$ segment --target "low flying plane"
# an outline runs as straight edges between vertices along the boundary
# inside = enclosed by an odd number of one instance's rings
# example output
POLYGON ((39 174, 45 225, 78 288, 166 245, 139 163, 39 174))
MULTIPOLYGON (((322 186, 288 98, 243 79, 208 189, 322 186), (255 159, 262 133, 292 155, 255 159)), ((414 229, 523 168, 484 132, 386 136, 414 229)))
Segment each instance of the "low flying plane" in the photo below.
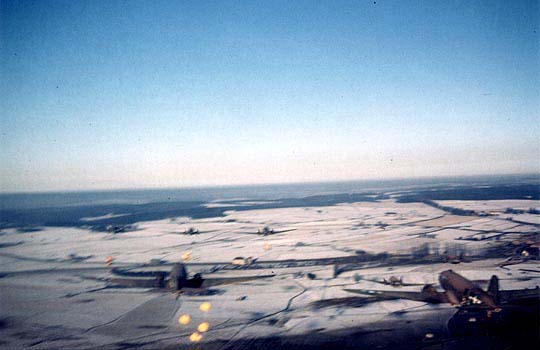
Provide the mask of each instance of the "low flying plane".
POLYGON ((451 270, 447 270, 442 272, 439 277, 439 282, 444 291, 439 291, 431 284, 425 285, 420 292, 408 291, 389 291, 357 289, 343 289, 348 292, 372 296, 380 300, 405 299, 430 303, 448 303, 458 306, 474 306, 496 310, 505 305, 512 304, 518 304, 523 300, 540 299, 540 290, 538 286, 533 289, 507 290, 499 290, 499 279, 494 274, 491 278, 487 291, 485 291, 476 284, 455 272, 451 270))
POLYGON ((362 280, 368 281, 381 284, 388 285, 395 287, 408 286, 420 286, 424 284, 416 283, 408 283, 403 281, 403 277, 401 275, 399 278, 396 276, 390 276, 387 280, 386 278, 380 279, 376 279, 362 278, 362 280))
POLYGON ((196 274, 191 278, 188 277, 188 273, 186 267, 183 263, 175 263, 170 272, 162 271, 148 271, 140 272, 126 271, 119 269, 113 269, 112 273, 121 277, 116 277, 105 280, 114 285, 126 287, 153 288, 175 292, 185 289, 196 289, 207 288, 221 285, 239 283, 255 280, 274 277, 274 275, 264 275, 233 277, 211 278, 205 278, 200 274, 196 274))
POLYGON ((297 229, 295 228, 279 230, 273 230, 275 229, 268 227, 270 226, 266 226, 262 228, 264 229, 260 229, 256 232, 242 232, 245 234, 254 234, 264 236, 274 235, 279 233, 283 233, 287 232, 294 231, 297 229))

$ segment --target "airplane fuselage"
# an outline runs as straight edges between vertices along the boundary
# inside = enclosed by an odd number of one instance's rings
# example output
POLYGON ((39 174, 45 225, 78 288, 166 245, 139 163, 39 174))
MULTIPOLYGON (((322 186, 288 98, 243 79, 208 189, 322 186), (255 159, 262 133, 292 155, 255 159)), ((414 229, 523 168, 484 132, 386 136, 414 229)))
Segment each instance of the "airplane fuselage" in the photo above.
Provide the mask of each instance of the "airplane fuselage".
POLYGON ((447 270, 442 272, 439 277, 440 284, 445 291, 447 297, 451 304, 457 305, 471 303, 469 304, 483 305, 492 308, 497 308, 497 306, 492 296, 491 296, 479 287, 469 280, 451 270, 447 270))

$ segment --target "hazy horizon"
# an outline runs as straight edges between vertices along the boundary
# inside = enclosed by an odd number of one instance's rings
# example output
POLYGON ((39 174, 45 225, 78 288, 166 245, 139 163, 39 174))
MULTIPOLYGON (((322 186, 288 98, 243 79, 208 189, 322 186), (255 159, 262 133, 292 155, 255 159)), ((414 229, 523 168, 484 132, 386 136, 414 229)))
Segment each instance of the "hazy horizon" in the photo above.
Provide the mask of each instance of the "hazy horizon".
POLYGON ((199 187, 292 183, 540 173, 540 125, 538 1, 392 3, 384 1, 294 2, 169 2, 1 1, 0 8, 1 67, 0 72, 1 114, 0 193, 199 187))
MULTIPOLYGON (((70 189, 28 191, 0 191, 0 196, 21 195, 42 195, 100 193, 121 193, 153 191, 159 192, 176 191, 193 191, 195 192, 208 190, 249 189, 273 188, 302 186, 331 185, 363 184, 369 186, 361 190, 364 191, 380 185, 387 186, 399 184, 404 186, 441 185, 448 183, 446 182, 457 183, 475 181, 481 182, 486 181, 490 182, 496 180, 508 181, 514 179, 521 182, 525 180, 528 182, 531 180, 540 184, 540 172, 538 173, 522 173, 482 174, 443 176, 429 176, 407 177, 334 180, 284 182, 264 183, 245 183, 235 184, 213 185, 176 186, 164 187, 128 187, 106 188, 70 189)), ((323 188, 320 193, 325 193, 323 188)))

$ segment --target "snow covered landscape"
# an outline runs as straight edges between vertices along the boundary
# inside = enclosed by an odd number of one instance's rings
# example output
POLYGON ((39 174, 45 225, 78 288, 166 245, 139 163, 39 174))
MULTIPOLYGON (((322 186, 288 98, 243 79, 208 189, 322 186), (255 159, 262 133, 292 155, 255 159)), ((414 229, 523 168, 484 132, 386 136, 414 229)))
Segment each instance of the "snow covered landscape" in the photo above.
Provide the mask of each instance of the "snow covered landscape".
MULTIPOLYGON (((134 229, 124 232, 97 231, 82 227, 43 227, 38 230, 25 232, 15 228, 3 228, 0 233, 0 281, 2 318, 1 341, 4 346, 38 349, 71 348, 187 348, 197 346, 206 349, 247 347, 252 339, 269 338, 288 339, 289 344, 309 344, 310 337, 361 331, 369 335, 354 338, 358 344, 391 346, 402 339, 413 342, 434 342, 445 336, 446 322, 456 309, 449 305, 431 305, 416 301, 396 300, 362 303, 367 297, 356 296, 343 290, 347 288, 396 289, 371 281, 398 276, 407 283, 436 285, 439 272, 452 269, 484 286, 491 275, 499 275, 502 289, 533 288, 539 285, 538 260, 532 260, 518 250, 538 243, 539 214, 505 214, 506 208, 523 209, 538 208, 538 200, 441 201, 445 204, 491 214, 487 216, 457 216, 423 203, 400 203, 392 198, 372 202, 343 203, 327 206, 259 209, 237 211, 228 209, 223 216, 199 219, 179 217, 137 223, 134 229), (198 272, 206 278, 217 278, 270 275, 274 277, 211 287, 203 290, 174 293, 149 288, 113 286, 114 268, 143 272, 155 270, 168 271, 172 263, 184 261, 191 276, 198 272), (207 321, 207 331, 198 334, 196 326, 207 321), (517 255, 521 260, 505 265, 504 260, 517 255), (199 307, 205 302, 211 303, 211 309, 202 312, 199 307), (185 325, 178 321, 184 315, 189 315, 190 321, 185 325), (260 234, 264 227, 271 228, 271 234, 260 234), (244 259, 238 264, 232 263, 235 258, 244 259)), ((420 290, 417 286, 402 286, 401 290, 420 290)))

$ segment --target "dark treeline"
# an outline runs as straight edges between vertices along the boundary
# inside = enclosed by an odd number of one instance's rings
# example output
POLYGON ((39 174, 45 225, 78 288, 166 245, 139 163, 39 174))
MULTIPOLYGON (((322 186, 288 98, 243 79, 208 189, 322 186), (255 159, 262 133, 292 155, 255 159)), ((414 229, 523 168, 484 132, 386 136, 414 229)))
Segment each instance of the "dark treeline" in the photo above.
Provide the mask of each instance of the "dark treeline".
POLYGON ((0 210, 0 228, 14 227, 23 230, 30 230, 34 227, 41 226, 57 226, 88 227, 97 231, 107 231, 109 226, 119 227, 125 225, 132 225, 138 222, 164 219, 177 217, 206 218, 223 216, 226 211, 231 210, 241 211, 246 210, 297 207, 316 207, 334 205, 340 203, 365 202, 372 202, 386 197, 371 193, 354 194, 339 194, 312 196, 301 198, 288 198, 273 202, 258 204, 243 205, 241 201, 228 201, 229 206, 216 208, 203 206, 206 202, 199 201, 181 202, 168 202, 137 204, 117 204, 44 208, 0 210), (93 218, 108 215, 108 214, 121 215, 121 216, 89 220, 83 218, 93 218))
POLYGON ((502 185, 486 187, 480 187, 462 186, 444 189, 421 190, 411 194, 402 195, 397 198, 397 201, 403 203, 418 202, 422 202, 430 200, 493 200, 516 199, 525 199, 536 200, 540 199, 540 186, 537 184, 518 184, 514 185, 511 184, 507 185, 502 185))
MULTIPOLYGON (((138 222, 164 219, 177 217, 206 218, 223 216, 226 211, 232 210, 239 211, 259 209, 330 206, 341 203, 366 202, 372 202, 390 198, 383 192, 370 191, 366 192, 316 195, 299 198, 285 198, 273 201, 256 204, 247 204, 242 200, 227 200, 225 206, 215 207, 204 207, 205 201, 166 201, 137 204, 112 204, 74 205, 43 208, 26 208, 0 210, 0 228, 14 227, 24 231, 34 230, 41 226, 58 226, 87 227, 99 231, 106 231, 108 226, 119 227, 126 225, 132 225, 138 222), (87 220, 83 219, 111 215, 115 216, 87 220)), ((438 186, 397 195, 396 200, 401 203, 422 202, 458 215, 475 215, 474 211, 442 206, 432 201, 437 200, 484 200, 507 199, 529 199, 538 200, 540 196, 540 186, 536 184, 500 184, 487 187, 467 186, 455 186, 444 189, 438 186)))

